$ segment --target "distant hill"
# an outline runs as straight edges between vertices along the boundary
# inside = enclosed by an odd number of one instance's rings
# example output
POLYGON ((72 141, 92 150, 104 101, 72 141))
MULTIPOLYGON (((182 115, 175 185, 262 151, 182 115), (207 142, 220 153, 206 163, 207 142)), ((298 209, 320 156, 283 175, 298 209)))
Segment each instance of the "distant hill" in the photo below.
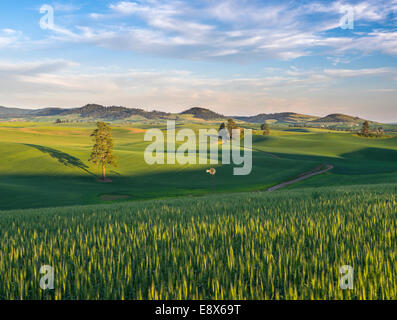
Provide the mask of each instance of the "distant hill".
POLYGON ((170 115, 169 113, 154 111, 149 112, 142 109, 113 106, 108 107, 96 104, 89 104, 79 108, 66 109, 58 108, 48 108, 33 110, 18 109, 12 108, 0 107, 0 116, 8 118, 11 117, 30 117, 64 116, 76 114, 83 118, 91 118, 109 120, 116 120, 129 118, 134 115, 138 115, 148 119, 164 118, 170 115))
POLYGON ((125 119, 130 117, 134 115, 138 115, 148 119, 160 118, 165 117, 169 115, 169 113, 162 112, 156 111, 149 112, 142 109, 121 107, 122 106, 112 106, 106 107, 101 105, 93 104, 89 104, 84 107, 66 110, 65 112, 61 113, 62 115, 75 114, 79 114, 83 118, 98 118, 110 120, 114 120, 125 119))
POLYGON ((202 119, 205 120, 210 120, 223 119, 226 117, 220 114, 205 108, 195 107, 179 113, 183 115, 188 114, 192 115, 196 118, 202 119))
POLYGON ((44 108, 46 109, 41 109, 32 111, 31 110, 30 115, 39 116, 55 116, 61 114, 65 112, 65 109, 57 108, 44 108))
POLYGON ((9 108, 1 106, 0 107, 0 115, 5 116, 15 116, 26 115, 32 112, 33 110, 24 109, 16 108, 9 108))
MULTIPOLYGON (((253 116, 225 116, 206 108, 194 107, 184 111, 177 115, 159 111, 147 111, 137 108, 128 108, 120 106, 104 106, 97 104, 88 104, 82 107, 66 109, 67 108, 53 108, 33 109, 9 108, 0 106, 0 118, 14 118, 33 119, 37 117, 59 117, 73 115, 89 120, 96 119, 100 119, 110 121, 128 119, 135 116, 145 119, 152 120, 170 119, 176 116, 187 115, 197 119, 206 120, 224 120, 230 118, 251 123, 260 123, 269 122, 277 124, 299 125, 328 126, 335 126, 348 124, 351 125, 358 125, 366 121, 360 118, 342 114, 331 114, 324 117, 319 117, 291 112, 287 112, 267 114, 264 113, 253 116)), ((370 121, 371 125, 380 123, 370 121)))
POLYGON ((284 113, 263 114, 259 114, 255 116, 246 117, 238 116, 232 118, 244 121, 254 123, 263 123, 267 121, 272 121, 276 123, 288 123, 292 124, 297 123, 303 123, 315 120, 319 118, 319 117, 301 114, 290 112, 282 112, 284 113))
POLYGON ((365 119, 362 119, 358 117, 355 117, 343 114, 330 114, 325 117, 316 119, 310 122, 319 123, 361 123, 365 121, 365 119))

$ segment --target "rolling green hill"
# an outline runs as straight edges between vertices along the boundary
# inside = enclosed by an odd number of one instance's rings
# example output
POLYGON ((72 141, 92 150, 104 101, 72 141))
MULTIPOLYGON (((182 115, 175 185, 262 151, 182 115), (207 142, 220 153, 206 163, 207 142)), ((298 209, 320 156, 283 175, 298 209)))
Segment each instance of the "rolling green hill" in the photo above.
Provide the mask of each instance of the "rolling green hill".
MULTIPOLYGON (((263 152, 254 152, 254 162, 253 169, 256 175, 255 180, 250 176, 232 176, 232 165, 216 166, 218 172, 215 181, 215 190, 211 190, 212 181, 205 171, 210 165, 178 165, 150 166, 145 163, 143 153, 148 143, 143 141, 145 127, 135 128, 119 125, 114 128, 115 154, 120 157, 119 168, 113 168, 109 175, 115 183, 109 184, 102 184, 95 181, 100 173, 99 168, 90 164, 88 160, 92 144, 90 134, 94 128, 94 124, 66 124, 56 125, 50 124, 24 123, 0 124, 0 148, 7 151, 0 161, 0 209, 25 208, 33 207, 104 203, 101 199, 101 195, 127 195, 132 200, 205 194, 211 192, 248 191, 266 187, 310 169, 316 162, 307 161, 277 160, 263 152)), ((191 128, 207 128, 207 125, 191 124, 191 128)), ((159 127, 165 129, 164 124, 159 127)))
POLYGON ((282 112, 284 113, 264 114, 259 114, 255 116, 247 117, 242 117, 238 116, 234 118, 253 123, 262 123, 269 122, 276 123, 299 124, 311 121, 318 119, 318 117, 307 115, 290 112, 282 112))
MULTIPOLYGON (((205 171, 211 165, 176 165, 150 166, 145 163, 143 153, 148 143, 143 141, 145 129, 152 127, 146 124, 138 124, 134 127, 119 124, 114 126, 115 153, 120 159, 119 168, 112 168, 109 175, 115 183, 107 184, 98 183, 96 179, 100 173, 100 169, 87 162, 92 144, 90 134, 95 127, 89 123, 74 124, 14 123, 0 123, 0 149, 5 151, 0 160, 0 210, 6 209, 106 203, 106 199, 118 199, 126 201, 169 197, 203 195, 209 193, 221 193, 243 191, 265 190, 269 187, 293 178, 324 163, 336 166, 331 172, 288 187, 298 189, 300 185, 317 187, 328 185, 355 185, 397 182, 397 137, 378 139, 368 139, 345 133, 339 133, 316 129, 296 129, 273 130, 270 136, 257 135, 253 137, 253 170, 249 176, 232 176, 232 165, 216 165, 217 173, 213 182, 205 171)), ((178 128, 188 127, 196 129, 207 128, 212 125, 196 123, 185 124, 181 123, 178 128)), ((165 124, 158 124, 158 128, 165 129, 165 124)), ((212 126, 217 129, 218 124, 212 126)))

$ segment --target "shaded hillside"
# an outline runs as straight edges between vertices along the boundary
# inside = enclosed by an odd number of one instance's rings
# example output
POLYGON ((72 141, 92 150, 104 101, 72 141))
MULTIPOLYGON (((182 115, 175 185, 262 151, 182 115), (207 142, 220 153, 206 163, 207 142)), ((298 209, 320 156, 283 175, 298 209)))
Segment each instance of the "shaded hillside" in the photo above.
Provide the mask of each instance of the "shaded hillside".
POLYGON ((189 109, 180 113, 180 114, 185 115, 189 114, 194 116, 194 118, 200 118, 198 119, 208 120, 223 119, 226 117, 220 114, 205 108, 194 107, 194 108, 189 109))
POLYGON ((41 109, 32 111, 30 114, 30 115, 39 116, 54 116, 59 115, 65 112, 65 109, 57 108, 44 108, 46 109, 41 109))
POLYGON ((267 121, 272 121, 276 123, 303 123, 311 121, 318 119, 318 117, 290 112, 282 112, 284 113, 263 114, 259 114, 255 116, 248 117, 244 117, 238 116, 232 118, 244 121, 254 123, 263 123, 267 121))

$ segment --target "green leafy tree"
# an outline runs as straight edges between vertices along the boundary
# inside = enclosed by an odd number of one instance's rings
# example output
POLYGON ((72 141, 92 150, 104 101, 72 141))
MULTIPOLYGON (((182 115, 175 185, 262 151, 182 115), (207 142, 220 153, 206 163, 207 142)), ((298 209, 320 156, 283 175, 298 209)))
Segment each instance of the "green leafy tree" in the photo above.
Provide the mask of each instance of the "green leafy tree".
POLYGON ((94 144, 91 155, 89 161, 97 165, 100 164, 102 168, 102 174, 103 180, 106 180, 106 166, 110 165, 117 167, 117 163, 116 158, 113 154, 113 141, 110 126, 103 122, 97 122, 97 127, 91 135, 93 138, 94 144))
POLYGON ((219 135, 218 136, 219 139, 222 139, 222 137, 220 133, 220 132, 226 128, 226 126, 224 122, 223 121, 220 125, 219 129, 218 130, 219 135))
POLYGON ((233 129, 237 129, 237 126, 234 120, 232 119, 228 119, 226 127, 229 132, 230 136, 231 139, 232 137, 232 131, 233 129))
POLYGON ((261 125, 261 130, 263 131, 263 135, 270 135, 270 129, 268 124, 266 123, 265 123, 261 125))
POLYGON ((369 122, 367 121, 365 121, 362 126, 361 132, 360 134, 365 137, 369 137, 370 135, 370 129, 369 122))

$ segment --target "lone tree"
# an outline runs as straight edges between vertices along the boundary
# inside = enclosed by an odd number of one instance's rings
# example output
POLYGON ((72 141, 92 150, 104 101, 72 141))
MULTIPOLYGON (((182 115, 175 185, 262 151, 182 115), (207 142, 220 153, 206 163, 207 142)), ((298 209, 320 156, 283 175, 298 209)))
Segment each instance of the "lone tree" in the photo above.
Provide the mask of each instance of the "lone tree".
POLYGON ((263 135, 270 135, 270 129, 268 124, 266 123, 265 123, 261 125, 261 129, 263 132, 264 130, 263 135))
POLYGON ((377 130, 377 136, 379 137, 383 137, 384 135, 384 128, 383 127, 379 127, 377 130))
POLYGON ((102 122, 97 122, 97 127, 91 135, 93 138, 94 144, 91 155, 89 161, 97 165, 100 164, 102 167, 102 177, 103 181, 111 181, 106 179, 106 166, 111 165, 117 167, 116 157, 113 154, 113 141, 110 127, 106 123, 102 122))
POLYGON ((228 119, 226 127, 229 132, 230 136, 231 139, 232 137, 232 131, 233 129, 237 129, 237 126, 234 120, 232 119, 228 119))
POLYGON ((220 125, 219 129, 218 130, 218 139, 222 139, 221 131, 225 129, 226 127, 225 123, 223 121, 220 125))
POLYGON ((362 128, 360 134, 361 135, 365 137, 369 137, 370 135, 370 131, 369 122, 367 121, 365 121, 362 126, 362 128))

